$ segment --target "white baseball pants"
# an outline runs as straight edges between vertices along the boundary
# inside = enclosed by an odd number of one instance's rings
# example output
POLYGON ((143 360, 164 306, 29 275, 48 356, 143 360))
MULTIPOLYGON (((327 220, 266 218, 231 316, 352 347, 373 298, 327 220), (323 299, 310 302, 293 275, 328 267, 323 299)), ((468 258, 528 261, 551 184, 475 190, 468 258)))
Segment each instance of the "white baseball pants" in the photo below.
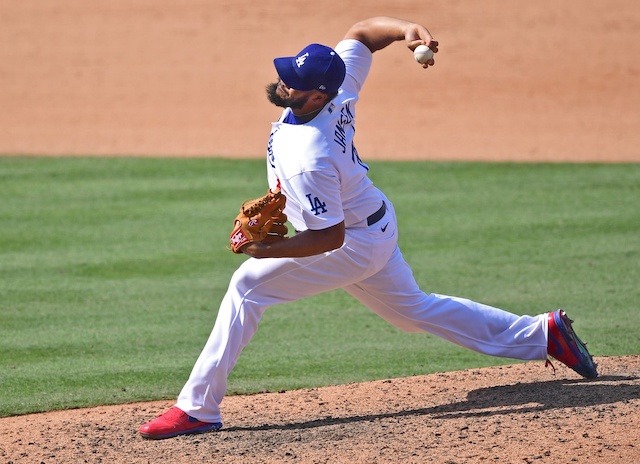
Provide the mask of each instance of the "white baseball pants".
POLYGON ((221 422, 220 405, 227 390, 227 379, 241 352, 256 332, 263 313, 271 305, 292 301, 338 288, 344 289, 389 323, 407 332, 429 332, 466 348, 489 355, 525 360, 547 359, 547 330, 546 313, 535 316, 520 316, 492 307, 461 298, 425 293, 419 288, 397 245, 397 225, 393 206, 387 200, 387 212, 381 221, 372 225, 346 229, 345 243, 340 249, 320 255, 303 258, 290 258, 248 259, 235 272, 220 307, 216 322, 210 336, 178 398, 177 406, 190 415, 204 422, 221 422))

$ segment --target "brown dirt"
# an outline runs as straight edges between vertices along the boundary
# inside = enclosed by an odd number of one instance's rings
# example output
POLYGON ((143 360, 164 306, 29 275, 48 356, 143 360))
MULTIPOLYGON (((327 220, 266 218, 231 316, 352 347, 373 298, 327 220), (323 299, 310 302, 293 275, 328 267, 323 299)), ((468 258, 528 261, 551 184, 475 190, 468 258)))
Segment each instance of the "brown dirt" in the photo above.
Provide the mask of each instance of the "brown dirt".
POLYGON ((598 358, 602 377, 588 381, 558 364, 556 375, 541 362, 536 362, 320 388, 245 396, 228 396, 223 403, 225 428, 218 432, 159 441, 146 441, 137 434, 137 427, 166 410, 173 403, 167 401, 56 412, 0 419, 0 457, 6 463, 155 463, 190 464, 199 462, 260 463, 487 463, 640 463, 640 355, 614 358, 598 358))
POLYGON ((378 13, 408 18, 427 25, 442 45, 435 68, 425 71, 414 62, 410 51, 397 44, 378 53, 359 104, 358 147, 362 158, 560 161, 640 161, 640 65, 635 48, 640 41, 640 2, 625 0, 540 0, 536 1, 488 0, 480 2, 417 0, 354 0, 337 4, 294 0, 239 2, 228 0, 115 0, 96 2, 81 0, 19 0, 0 3, 0 153, 48 154, 234 156, 253 157, 264 154, 270 123, 278 114, 265 98, 264 86, 275 79, 271 58, 295 53, 312 40, 334 45, 353 22, 378 13))
MULTIPOLYGON (((277 114, 264 98, 264 85, 275 78, 271 58, 294 53, 311 41, 334 44, 354 21, 381 13, 425 23, 442 43, 436 67, 425 72, 412 62, 411 54, 398 45, 378 53, 359 106, 359 150, 364 159, 640 162, 640 70, 634 46, 640 42, 640 3, 626 0, 565 0, 460 2, 359 0, 334 4, 288 0, 252 2, 188 0, 112 0, 108 2, 22 0, 0 3, 0 154, 205 156, 254 157, 263 154, 270 122, 277 114)), ((66 411, 0 419, 0 461, 10 463, 286 462, 529 463, 640 463, 640 355, 598 359, 603 377, 586 382, 559 364, 555 376, 539 362, 290 392, 228 397, 224 403, 225 429, 217 433, 156 442, 140 439, 137 427, 170 407, 171 401, 66 411)))

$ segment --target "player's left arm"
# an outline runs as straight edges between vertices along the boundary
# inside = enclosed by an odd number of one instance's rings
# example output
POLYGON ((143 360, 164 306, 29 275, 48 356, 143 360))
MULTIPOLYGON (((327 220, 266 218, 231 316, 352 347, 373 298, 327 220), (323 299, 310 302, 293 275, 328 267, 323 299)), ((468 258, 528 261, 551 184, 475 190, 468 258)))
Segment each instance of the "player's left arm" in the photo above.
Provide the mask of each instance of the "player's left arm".
POLYGON ((302 219, 304 223, 304 230, 284 240, 270 241, 262 241, 258 243, 253 243, 240 250, 247 255, 258 258, 291 258, 313 256, 337 249, 343 245, 345 237, 345 225, 338 176, 327 167, 323 169, 306 169, 304 173, 283 181, 283 190, 289 192, 289 202, 303 208, 302 219), (313 196, 299 193, 300 192, 315 192, 313 196))
POLYGON ((345 237, 345 225, 343 221, 333 226, 319 230, 306 230, 284 240, 272 242, 256 242, 250 243, 241 248, 241 252, 256 258, 293 258, 311 256, 327 252, 339 248, 343 245, 345 237))
MULTIPOLYGON (((380 16, 367 19, 354 24, 345 35, 344 39, 354 39, 363 43, 373 52, 380 50, 397 41, 405 40, 407 47, 413 51, 418 46, 423 44, 431 48, 434 52, 438 52, 438 43, 427 29, 427 28, 419 24, 396 18, 380 16)), ((433 65, 433 61, 432 61, 424 66, 433 65)))

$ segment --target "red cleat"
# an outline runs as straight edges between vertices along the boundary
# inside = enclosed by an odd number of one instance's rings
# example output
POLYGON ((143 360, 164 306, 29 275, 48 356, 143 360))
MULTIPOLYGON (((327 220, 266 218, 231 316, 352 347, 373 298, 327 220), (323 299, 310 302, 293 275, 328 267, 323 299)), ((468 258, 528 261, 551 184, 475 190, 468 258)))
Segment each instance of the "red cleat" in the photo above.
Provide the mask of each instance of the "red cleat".
POLYGON ((169 438, 180 435, 202 433, 210 431, 218 430, 223 427, 221 422, 212 423, 202 422, 190 416, 178 408, 174 406, 165 413, 140 427, 139 432, 144 438, 155 439, 162 439, 169 438))
POLYGON ((560 309, 554 312, 548 314, 548 354, 559 361, 563 363, 585 378, 594 378, 598 376, 597 367, 586 347, 586 344, 581 341, 572 329, 571 321, 563 310, 560 309))

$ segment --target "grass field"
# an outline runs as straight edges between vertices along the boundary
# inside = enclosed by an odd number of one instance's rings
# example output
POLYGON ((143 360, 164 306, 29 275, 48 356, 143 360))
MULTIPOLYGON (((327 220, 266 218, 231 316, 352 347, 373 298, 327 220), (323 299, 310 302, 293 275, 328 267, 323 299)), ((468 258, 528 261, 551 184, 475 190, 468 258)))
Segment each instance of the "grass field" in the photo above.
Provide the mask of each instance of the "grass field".
MULTIPOLYGON (((112 158, 40 158, 0 157, 0 416, 56 409, 176 397, 210 331, 232 271, 245 259, 226 250, 229 231, 240 202, 266 191, 263 160, 112 158)), ((522 314, 532 314, 564 307, 576 321, 576 327, 596 357, 640 353, 640 207, 640 165, 435 163, 429 162, 371 162, 371 176, 395 203, 400 220, 400 245, 424 290, 466 297, 522 314)), ((230 380, 230 394, 279 390, 428 373, 515 362, 471 353, 427 334, 405 334, 385 323, 342 292, 338 291, 268 310, 257 335, 244 352, 230 380)))

